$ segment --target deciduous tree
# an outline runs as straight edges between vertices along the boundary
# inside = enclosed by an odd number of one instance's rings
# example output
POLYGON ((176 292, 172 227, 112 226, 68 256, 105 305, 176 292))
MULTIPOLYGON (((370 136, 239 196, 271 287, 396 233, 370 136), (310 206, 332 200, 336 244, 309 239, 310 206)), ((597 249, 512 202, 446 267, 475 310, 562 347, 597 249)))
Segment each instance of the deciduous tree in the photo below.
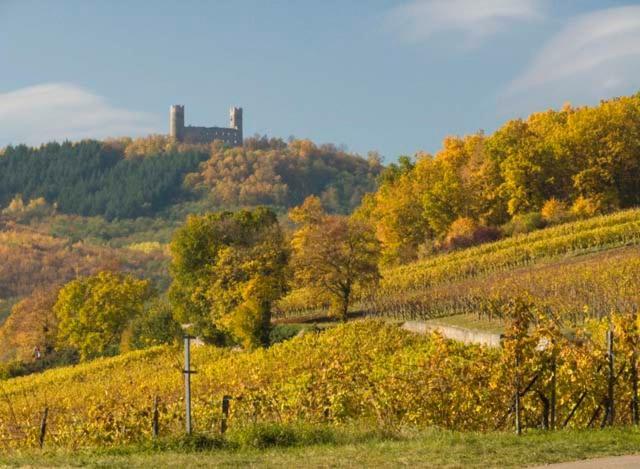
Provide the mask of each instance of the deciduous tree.
POLYGON ((333 314, 345 320, 356 289, 376 282, 379 278, 378 262, 380 255, 380 248, 372 227, 362 220, 336 215, 327 215, 318 211, 318 202, 316 198, 308 198, 301 207, 291 211, 291 219, 301 225, 292 238, 293 258, 293 267, 297 283, 302 286, 311 286, 331 296, 333 300, 333 314))
POLYGON ((115 352, 120 341, 122 334, 130 320, 143 313, 144 303, 152 294, 147 280, 139 280, 131 276, 104 271, 93 276, 77 279, 70 282, 61 289, 54 307, 54 312, 58 322, 58 347, 78 349, 82 361, 115 352))

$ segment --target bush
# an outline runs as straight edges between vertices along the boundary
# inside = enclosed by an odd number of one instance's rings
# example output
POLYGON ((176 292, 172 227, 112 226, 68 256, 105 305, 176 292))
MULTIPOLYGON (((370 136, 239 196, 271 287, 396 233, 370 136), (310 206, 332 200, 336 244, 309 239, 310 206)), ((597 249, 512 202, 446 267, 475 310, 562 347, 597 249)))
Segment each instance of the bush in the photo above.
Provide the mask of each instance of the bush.
POLYGON ((528 233, 544 227, 545 226, 545 222, 540 212, 532 212, 514 216, 511 221, 504 225, 502 228, 503 233, 508 236, 528 233))
POLYGON ((463 248, 496 240, 499 238, 500 232, 497 228, 481 225, 473 219, 466 217, 461 217, 454 221, 449 228, 443 247, 448 250, 463 248))
POLYGON ((582 219, 590 218, 591 217, 602 214, 606 211, 604 202, 601 198, 593 197, 589 198, 581 196, 576 199, 571 208, 571 213, 576 217, 582 219))
POLYGON ((299 324, 280 324, 282 325, 277 325, 272 328, 269 335, 269 342, 271 345, 288 340, 298 335, 302 331, 307 329, 306 326, 299 324))
POLYGON ((229 441, 243 447, 248 447, 262 449, 273 447, 281 447, 298 446, 318 444, 327 444, 336 443, 337 437, 335 430, 329 427, 304 425, 287 425, 276 423, 264 423, 260 424, 256 424, 231 431, 229 435, 229 441))
POLYGON ((547 224, 558 224, 567 221, 571 218, 571 214, 569 211, 566 203, 555 198, 550 198, 552 199, 547 200, 541 210, 541 215, 544 220, 547 224))
MULTIPOLYGON (((166 437, 142 443, 138 448, 145 450, 156 451, 169 451, 183 453, 205 452, 225 448, 233 449, 234 445, 226 441, 223 436, 207 434, 194 433, 190 435, 183 435, 176 437, 166 437)), ((118 450, 127 450, 127 447, 118 447, 118 450)))
POLYGON ((46 354, 42 359, 32 361, 16 360, 6 363, 0 365, 0 380, 12 378, 42 372, 51 368, 62 367, 77 364, 79 361, 79 356, 74 350, 68 349, 64 349, 59 351, 53 351, 46 354))
POLYGON ((159 298, 155 298, 145 309, 143 314, 133 320, 130 327, 129 344, 129 349, 140 349, 152 346, 166 344, 171 344, 175 342, 183 335, 181 326, 173 317, 171 308, 169 304, 166 300, 159 298))

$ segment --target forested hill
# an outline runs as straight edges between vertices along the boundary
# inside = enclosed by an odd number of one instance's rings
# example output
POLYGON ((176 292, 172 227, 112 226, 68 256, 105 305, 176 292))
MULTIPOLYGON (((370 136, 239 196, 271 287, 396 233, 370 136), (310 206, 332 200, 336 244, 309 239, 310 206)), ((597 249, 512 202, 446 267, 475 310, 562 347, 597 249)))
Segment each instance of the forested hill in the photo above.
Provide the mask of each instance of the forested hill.
POLYGON ((382 176, 379 190, 364 199, 359 214, 373 224, 383 247, 383 256, 388 263, 408 262, 442 248, 449 249, 465 246, 578 218, 585 218, 622 209, 640 206, 640 93, 632 96, 603 101, 598 106, 577 108, 566 104, 562 109, 531 114, 528 118, 508 121, 490 136, 481 132, 461 137, 449 137, 444 140, 441 150, 435 155, 419 154, 415 160, 401 158, 398 164, 390 164, 382 176))
POLYGON ((382 168, 379 158, 365 159, 338 149, 332 145, 318 146, 307 140, 294 140, 288 143, 279 139, 249 138, 244 148, 226 148, 217 142, 209 146, 176 144, 161 135, 137 140, 100 141, 88 140, 75 143, 51 143, 35 148, 22 145, 8 147, 0 151, 0 208, 8 207, 14 201, 20 203, 42 198, 62 213, 89 216, 100 215, 110 220, 154 215, 174 204, 187 199, 206 199, 210 207, 224 207, 263 204, 286 208, 298 204, 307 196, 313 194, 320 196, 331 211, 346 212, 356 208, 365 192, 375 190, 375 181, 382 168))
POLYGON ((122 147, 92 140, 75 143, 50 143, 37 148, 31 148, 23 145, 6 148, 0 160, 0 205, 6 207, 16 195, 20 194, 25 200, 44 198, 49 204, 57 204, 60 212, 87 216, 101 215, 108 219, 151 215, 184 195, 183 180, 185 173, 197 170, 198 164, 207 159, 207 154, 201 150, 169 151, 157 157, 127 158, 122 147))

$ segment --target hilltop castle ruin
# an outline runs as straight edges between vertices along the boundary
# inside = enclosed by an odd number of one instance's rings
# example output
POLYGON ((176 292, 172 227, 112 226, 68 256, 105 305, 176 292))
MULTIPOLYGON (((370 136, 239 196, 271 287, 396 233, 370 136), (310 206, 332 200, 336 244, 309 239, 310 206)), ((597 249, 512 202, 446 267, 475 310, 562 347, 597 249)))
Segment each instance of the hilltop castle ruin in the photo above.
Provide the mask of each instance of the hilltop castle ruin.
POLYGON ((229 145, 236 146, 241 146, 243 142, 242 108, 238 107, 234 107, 230 108, 230 128, 216 127, 185 126, 184 111, 184 105, 172 105, 170 109, 169 136, 179 142, 204 144, 212 142, 215 140, 220 140, 229 145))

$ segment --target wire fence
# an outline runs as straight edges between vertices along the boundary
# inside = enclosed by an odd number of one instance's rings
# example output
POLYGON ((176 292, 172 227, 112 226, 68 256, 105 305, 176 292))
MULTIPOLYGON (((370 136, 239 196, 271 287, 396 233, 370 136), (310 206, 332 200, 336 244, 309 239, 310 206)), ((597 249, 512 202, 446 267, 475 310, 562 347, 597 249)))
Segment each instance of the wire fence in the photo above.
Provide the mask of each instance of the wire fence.
MULTIPOLYGON (((165 397, 152 394, 129 401, 121 397, 118 408, 110 407, 109 402, 88 411, 73 413, 68 406, 50 404, 42 408, 29 407, 29 396, 25 394, 23 402, 15 402, 5 395, 0 397, 7 409, 0 419, 0 447, 6 450, 24 448, 96 446, 148 441, 161 437, 171 437, 191 432, 222 436, 230 428, 259 423, 283 422, 283 403, 288 399, 284 390, 281 394, 244 389, 235 394, 207 395, 201 387, 194 394, 183 397, 175 394, 165 397), (13 409, 19 405, 19 412, 13 409)), ((537 345, 534 360, 527 364, 517 353, 511 372, 502 384, 503 389, 495 391, 498 403, 489 430, 513 430, 519 434, 529 427, 556 430, 568 427, 602 428, 606 426, 639 424, 638 381, 637 355, 617 344, 614 332, 609 329, 606 333, 606 348, 591 358, 591 379, 575 383, 558 372, 561 366, 551 344, 542 342, 537 345)), ((326 424, 340 422, 340 417, 326 410, 317 413, 326 424)), ((373 407, 386 403, 394 413, 394 401, 382 395, 373 407)), ((567 348, 584 348, 584 343, 567 341, 567 348)), ((183 373, 185 380, 191 376, 189 363, 185 363, 183 373)), ((447 427, 447 422, 434 419, 433 425, 447 427)), ((374 387, 371 399, 375 400, 377 391, 374 387)), ((304 419, 304 412, 300 408, 299 417, 304 419)), ((505 336, 504 341, 516 340, 505 336)), ((442 395, 442 403, 448 398, 442 395)))

